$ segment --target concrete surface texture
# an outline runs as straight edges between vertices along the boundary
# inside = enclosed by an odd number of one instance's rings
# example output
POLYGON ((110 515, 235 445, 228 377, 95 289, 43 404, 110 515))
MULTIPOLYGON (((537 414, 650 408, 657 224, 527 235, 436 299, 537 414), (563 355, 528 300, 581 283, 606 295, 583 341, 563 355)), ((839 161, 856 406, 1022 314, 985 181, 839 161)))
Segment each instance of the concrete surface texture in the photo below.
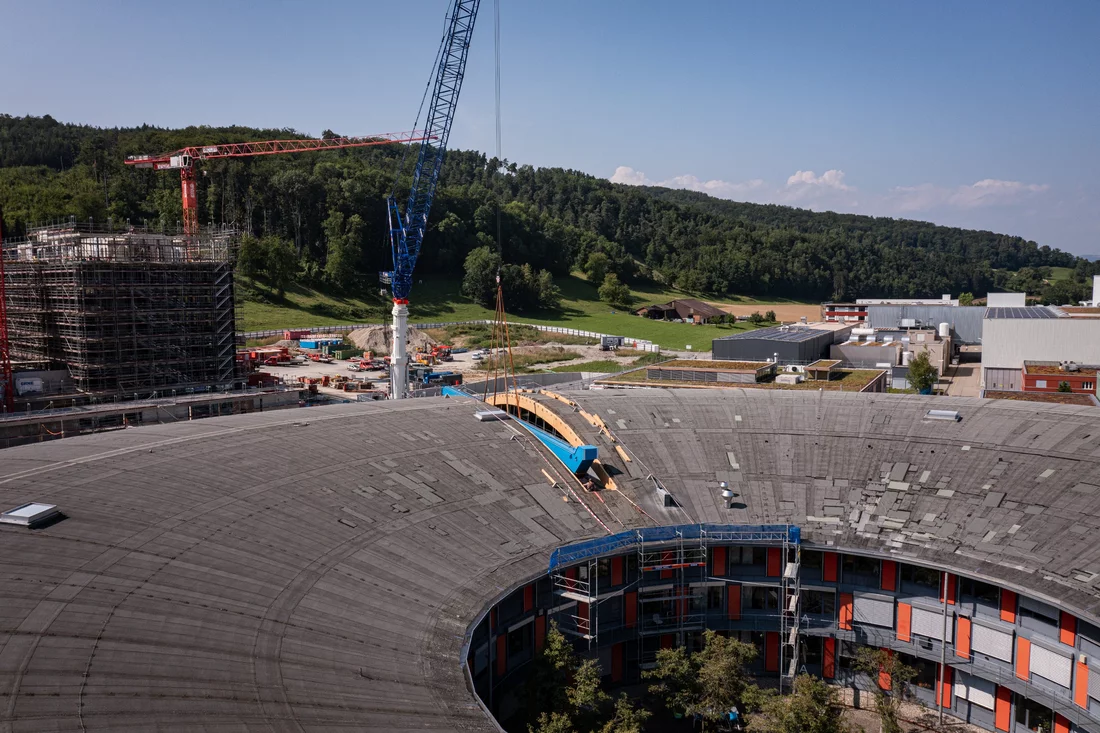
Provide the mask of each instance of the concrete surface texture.
POLYGON ((795 522, 809 543, 841 549, 873 550, 996 580, 1100 622, 1100 548, 1087 540, 1100 532, 1100 413, 1093 408, 898 395, 728 390, 575 391, 563 394, 588 413, 599 415, 632 460, 623 462, 603 433, 566 402, 538 395, 616 468, 618 489, 581 505, 564 487, 569 479, 542 449, 506 423, 478 423, 475 400, 436 398, 245 415, 139 428, 5 450, 0 455, 0 509, 35 500, 58 505, 68 518, 44 530, 0 527, 0 731, 51 730, 213 731, 428 730, 490 731, 495 728, 466 687, 462 669, 463 636, 489 605, 519 584, 545 573, 550 552, 560 544, 644 524, 795 522), (651 474, 680 501, 680 509, 660 506, 651 474), (931 407, 960 410, 961 423, 926 420, 931 407), (724 479, 742 500, 728 509, 717 492, 724 479))

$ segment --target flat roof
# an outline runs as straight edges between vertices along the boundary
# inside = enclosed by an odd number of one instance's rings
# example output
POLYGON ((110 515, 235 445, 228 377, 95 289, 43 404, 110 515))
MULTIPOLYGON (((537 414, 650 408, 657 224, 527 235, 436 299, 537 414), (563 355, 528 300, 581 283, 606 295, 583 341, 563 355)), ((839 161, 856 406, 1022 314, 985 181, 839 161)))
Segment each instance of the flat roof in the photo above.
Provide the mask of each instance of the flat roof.
POLYGON ((1057 314, 1046 306, 1031 306, 1027 307, 987 307, 983 318, 990 319, 1049 319, 1058 318, 1057 314))
POLYGON ((793 326, 789 328, 780 326, 763 328, 715 338, 719 341, 730 340, 739 340, 756 339, 780 342, 801 342, 820 337, 832 331, 821 329, 814 329, 807 326, 793 326))
MULTIPOLYGON (((499 730, 468 691, 463 670, 464 634, 501 592, 545 575, 551 551, 564 544, 607 534, 575 499, 567 502, 541 471, 555 466, 504 423, 473 418, 485 405, 465 398, 427 398, 257 413, 149 426, 5 449, 0 460, 0 508, 34 501, 62 506, 69 519, 34 533, 0 527, 1 645, 18 650, 20 675, 8 675, 9 723, 14 729, 176 730, 201 724, 222 729, 267 728, 289 720, 304 730, 422 730, 488 733, 499 730)), ((808 547, 874 554, 989 580, 1065 609, 1093 623, 1100 621, 1100 543, 1085 541, 1100 534, 1100 409, 972 398, 820 392, 768 389, 566 390, 560 400, 533 393, 617 469, 618 491, 605 491, 590 509, 617 529, 611 511, 629 528, 654 522, 729 521, 713 497, 716 482, 738 462, 741 524, 796 523, 808 547), (574 406, 602 420, 637 461, 626 465, 574 406), (672 513, 659 504, 649 474, 658 478, 683 508, 672 513), (932 408, 960 411, 960 423, 925 420, 932 408)))

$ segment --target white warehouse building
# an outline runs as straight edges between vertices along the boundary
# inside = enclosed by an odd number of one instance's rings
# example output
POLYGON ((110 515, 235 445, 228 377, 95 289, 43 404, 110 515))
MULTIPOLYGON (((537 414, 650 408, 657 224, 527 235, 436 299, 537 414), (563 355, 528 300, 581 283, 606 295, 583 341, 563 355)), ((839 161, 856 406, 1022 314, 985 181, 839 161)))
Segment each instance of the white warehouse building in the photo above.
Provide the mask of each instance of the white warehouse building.
POLYGON ((1023 389, 1023 370, 1025 361, 1074 362, 1081 364, 1100 364, 1100 315, 1093 313, 1073 313, 1071 309, 1041 306, 1028 307, 987 307, 983 322, 982 351, 982 389, 1016 391, 1023 389))

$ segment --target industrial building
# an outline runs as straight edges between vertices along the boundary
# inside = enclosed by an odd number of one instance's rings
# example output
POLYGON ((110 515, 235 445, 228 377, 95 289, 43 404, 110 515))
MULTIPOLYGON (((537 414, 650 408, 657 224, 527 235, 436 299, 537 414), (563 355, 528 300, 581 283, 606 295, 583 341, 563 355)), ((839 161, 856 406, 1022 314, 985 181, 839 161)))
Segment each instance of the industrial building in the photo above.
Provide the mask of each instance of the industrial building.
POLYGON ((850 690, 875 685, 850 663, 863 646, 889 649, 918 671, 910 692, 927 707, 992 732, 1100 732, 1100 545, 1100 410, 996 400, 762 390, 567 390, 523 395, 523 410, 569 443, 594 446, 617 488, 594 497, 577 486, 517 421, 479 423, 484 402, 458 397, 313 408, 306 413, 265 412, 116 432, 6 450, 0 469, 0 510, 17 519, 39 509, 59 512, 46 529, 0 523, 4 613, 0 615, 0 665, 5 723, 14 730, 418 730, 495 732, 521 708, 527 672, 553 621, 583 655, 600 661, 606 690, 637 684, 659 648, 696 645, 705 628, 734 635, 759 649, 750 671, 786 686, 801 669, 850 690), (323 460, 324 480, 298 459, 304 453, 323 460))
POLYGON ((220 231, 187 238, 129 227, 121 231, 71 223, 30 230, 28 237, 4 242, 5 285, 11 356, 17 384, 28 388, 18 395, 26 404, 70 399, 70 403, 146 398, 186 392, 232 389, 240 384, 235 368, 235 332, 232 257, 233 231, 220 231), (40 387, 52 384, 55 390, 47 394, 40 387))
POLYGON ((1024 378, 1025 362, 1073 362, 1081 365, 1100 364, 1100 314, 1046 306, 1035 306, 1019 308, 987 308, 983 324, 982 362, 982 388, 986 390, 1007 391, 1022 391, 1025 385, 1024 378))
POLYGON ((846 341, 855 324, 826 323, 796 324, 764 328, 742 332, 714 339, 712 343, 712 355, 715 360, 746 361, 775 361, 787 364, 808 364, 822 358, 828 358, 830 345, 846 341))

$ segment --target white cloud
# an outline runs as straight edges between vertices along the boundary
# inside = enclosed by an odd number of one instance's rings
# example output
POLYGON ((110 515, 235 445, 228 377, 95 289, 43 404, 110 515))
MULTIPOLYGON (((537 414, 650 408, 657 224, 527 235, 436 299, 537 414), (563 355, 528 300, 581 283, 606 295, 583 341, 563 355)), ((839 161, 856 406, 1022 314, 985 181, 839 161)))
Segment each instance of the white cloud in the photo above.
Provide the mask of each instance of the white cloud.
POLYGON ((802 185, 830 188, 842 191, 851 191, 856 189, 844 183, 845 172, 841 170, 832 169, 825 172, 819 177, 815 175, 813 171, 798 171, 787 179, 787 187, 794 187, 802 185))
POLYGON ((915 186, 902 186, 891 188, 885 198, 900 212, 926 211, 938 208, 969 209, 1013 204, 1049 190, 1049 184, 1026 184, 1021 182, 992 179, 984 179, 973 184, 954 187, 943 187, 925 183, 915 186))
POLYGON ((706 193, 719 198, 732 198, 738 195, 764 188, 767 184, 761 179, 755 179, 743 182, 732 182, 716 179, 704 181, 691 174, 680 175, 663 181, 655 181, 648 178, 645 173, 626 166, 619 166, 610 178, 610 182, 631 185, 657 186, 678 189, 684 189, 706 193))

